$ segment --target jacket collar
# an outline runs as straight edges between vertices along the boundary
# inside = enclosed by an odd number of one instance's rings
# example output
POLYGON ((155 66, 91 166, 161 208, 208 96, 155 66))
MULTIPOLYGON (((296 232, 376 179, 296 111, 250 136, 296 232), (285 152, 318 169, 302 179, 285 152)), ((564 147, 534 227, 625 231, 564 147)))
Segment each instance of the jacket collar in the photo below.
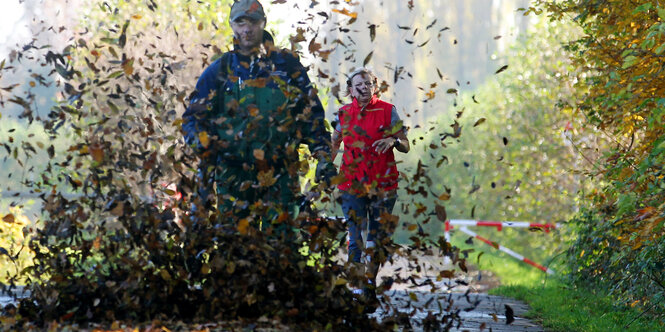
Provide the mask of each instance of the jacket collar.
POLYGON ((361 108, 356 98, 353 98, 353 100, 352 104, 354 108, 359 109, 365 109, 373 105, 379 100, 377 96, 376 95, 372 95, 372 97, 368 103, 365 107, 366 108, 361 108))

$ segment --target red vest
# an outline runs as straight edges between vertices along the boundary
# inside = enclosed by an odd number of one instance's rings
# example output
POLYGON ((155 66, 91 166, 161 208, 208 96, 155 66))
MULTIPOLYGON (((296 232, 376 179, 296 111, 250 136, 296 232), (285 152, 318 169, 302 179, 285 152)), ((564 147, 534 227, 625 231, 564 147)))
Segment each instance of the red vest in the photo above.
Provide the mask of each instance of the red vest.
POLYGON ((372 144, 379 139, 390 137, 391 119, 393 105, 380 100, 374 95, 364 110, 359 106, 355 98, 351 104, 344 105, 338 112, 344 146, 344 150, 340 172, 345 176, 346 181, 338 185, 338 189, 346 191, 358 184, 368 185, 372 188, 380 188, 384 190, 392 190, 397 188, 399 174, 396 166, 393 149, 381 154, 376 151, 372 144))

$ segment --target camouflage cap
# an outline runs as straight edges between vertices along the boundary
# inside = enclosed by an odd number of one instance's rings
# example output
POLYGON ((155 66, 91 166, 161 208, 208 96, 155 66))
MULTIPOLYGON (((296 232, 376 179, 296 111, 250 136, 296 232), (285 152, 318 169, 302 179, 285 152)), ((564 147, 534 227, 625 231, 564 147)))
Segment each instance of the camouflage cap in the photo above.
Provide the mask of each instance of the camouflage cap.
POLYGON ((230 21, 233 22, 242 17, 247 17, 251 19, 257 20, 264 20, 266 19, 264 11, 262 6, 259 1, 255 0, 238 0, 234 2, 231 8, 230 15, 230 21))

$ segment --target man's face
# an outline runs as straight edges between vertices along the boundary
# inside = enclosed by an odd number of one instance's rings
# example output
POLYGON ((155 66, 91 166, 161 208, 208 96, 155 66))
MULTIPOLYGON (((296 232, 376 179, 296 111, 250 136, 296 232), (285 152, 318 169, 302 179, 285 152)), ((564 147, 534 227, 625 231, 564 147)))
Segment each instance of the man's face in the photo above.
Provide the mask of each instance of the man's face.
POLYGON ((351 89, 350 93, 351 97, 355 98, 362 104, 368 103, 374 93, 374 86, 372 78, 366 74, 358 74, 352 78, 351 85, 351 89))
POLYGON ((256 20, 246 17, 242 17, 230 23, 231 27, 239 47, 241 51, 250 52, 259 47, 263 39, 263 31, 265 27, 265 20, 256 20))

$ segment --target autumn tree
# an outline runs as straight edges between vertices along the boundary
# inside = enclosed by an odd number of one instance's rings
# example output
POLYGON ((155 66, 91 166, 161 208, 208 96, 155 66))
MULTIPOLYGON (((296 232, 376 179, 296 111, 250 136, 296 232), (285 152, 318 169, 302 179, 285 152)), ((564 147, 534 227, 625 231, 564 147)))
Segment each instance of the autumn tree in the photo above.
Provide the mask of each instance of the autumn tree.
MULTIPOLYGON (((573 277, 584 284, 597 286, 611 291, 632 305, 643 305, 653 313, 662 313, 665 290, 665 279, 663 262, 665 244, 663 219, 664 215, 665 184, 663 180, 663 162, 665 158, 665 109, 663 65, 663 55, 665 51, 665 8, 658 1, 566 1, 560 2, 538 1, 552 20, 571 18, 584 30, 584 36, 566 46, 571 50, 573 63, 581 71, 576 87, 586 94, 571 105, 576 109, 575 117, 582 120, 611 143, 610 147, 601 150, 602 155, 596 159, 596 167, 587 174, 595 181, 602 184, 602 188, 585 196, 588 204, 584 212, 575 220, 579 228, 578 238, 571 249, 569 257, 573 268, 573 277)), ((537 12, 541 9, 531 8, 537 12)))

